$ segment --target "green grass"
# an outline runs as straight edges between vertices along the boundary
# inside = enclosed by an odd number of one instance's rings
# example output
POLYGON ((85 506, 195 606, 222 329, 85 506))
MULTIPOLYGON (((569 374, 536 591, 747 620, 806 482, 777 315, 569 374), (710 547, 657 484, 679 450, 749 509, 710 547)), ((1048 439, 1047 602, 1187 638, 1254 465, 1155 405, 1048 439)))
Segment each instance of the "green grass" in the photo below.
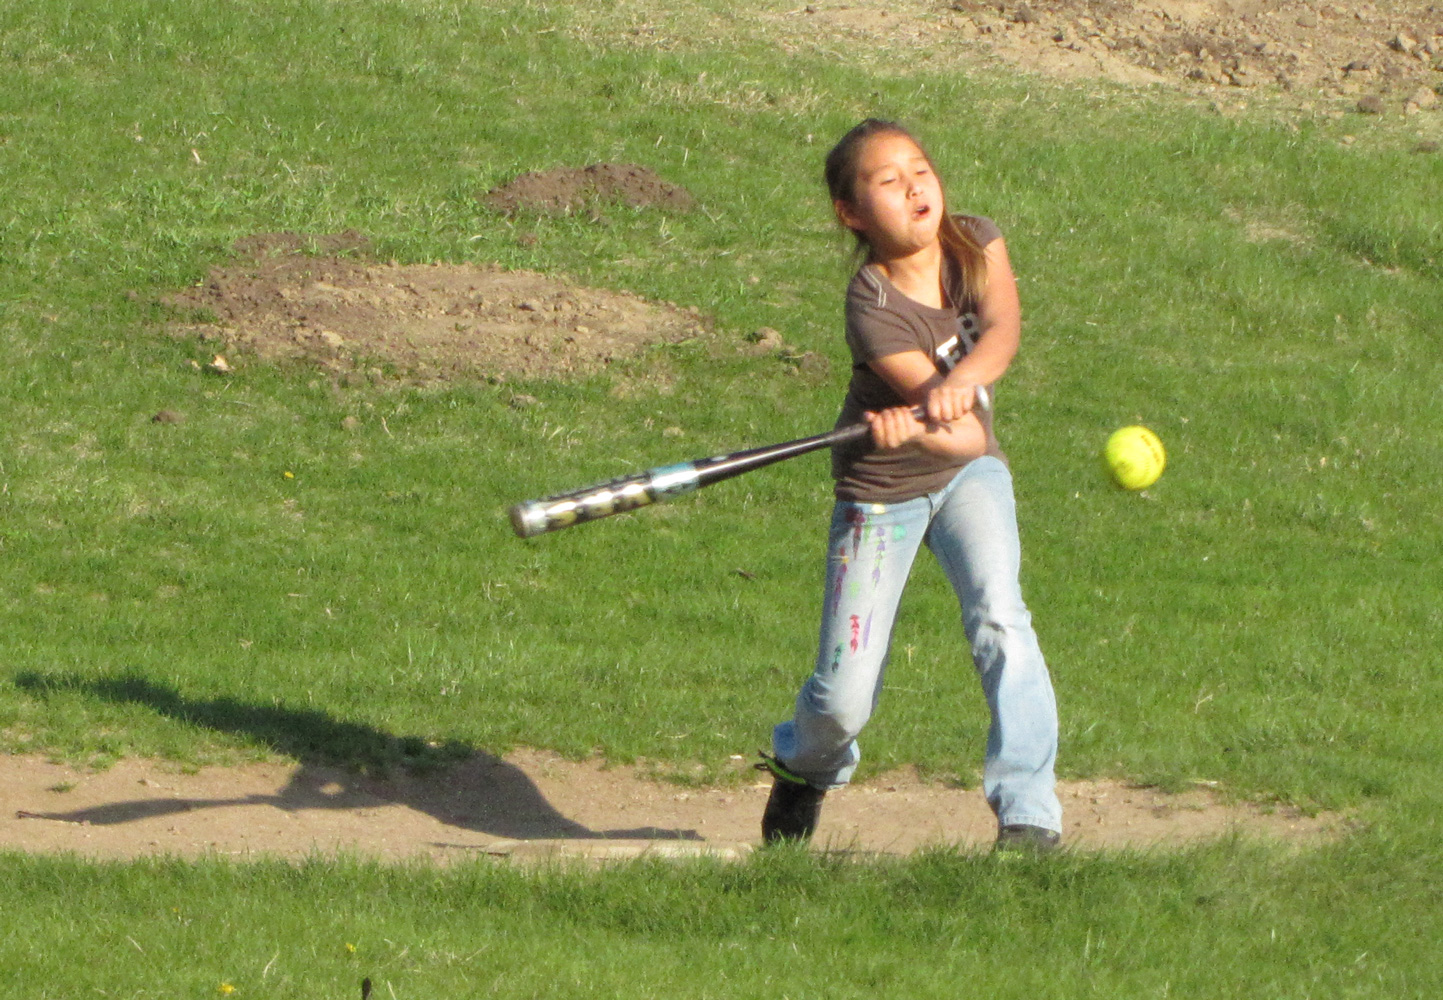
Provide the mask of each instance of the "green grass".
MULTIPOLYGON (((781 61, 757 39, 663 51, 591 31, 571 6, 453 2, 19 3, 0 14, 0 408, 0 748, 101 764, 129 754, 218 763, 268 754, 382 769, 528 745, 721 777, 729 756, 762 745, 808 668, 828 490, 823 460, 799 459, 669 506, 521 543, 503 515, 513 501, 662 462, 810 433, 830 425, 847 378, 838 318, 847 262, 817 178, 826 143, 868 112, 908 119, 931 143, 956 205, 1000 221, 1023 285, 1024 349, 999 392, 999 428, 1017 476, 1028 596, 1059 691, 1063 776, 1105 775, 1355 811, 1367 829, 1347 844, 1298 858, 1224 847, 1168 857, 1074 859, 1013 874, 973 858, 834 872, 822 861, 556 877, 388 872, 358 867, 99 866, 6 859, 14 879, 84 887, 94 911, 62 917, 37 889, 3 947, 54 939, 52 993, 192 995, 229 976, 272 990, 260 971, 279 946, 296 995, 344 995, 346 924, 319 901, 353 891, 377 960, 425 996, 495 977, 499 995, 550 994, 548 969, 598 995, 684 993, 684 958, 705 964, 708 996, 848 995, 883 977, 923 996, 960 974, 1005 995, 1425 995, 1434 916, 1442 683, 1432 663, 1443 603, 1438 503, 1443 159, 1407 154, 1407 135, 1384 122, 1226 120, 1166 94, 1056 88, 988 73, 871 71, 804 55, 781 61), (224 384, 195 371, 206 345, 166 338, 157 296, 200 279, 241 235, 361 229, 386 257, 526 266, 705 309, 718 336, 662 350, 584 383, 338 388, 311 370, 249 364, 224 384), (476 195, 520 172, 603 160, 641 162, 696 194, 704 209, 684 216, 610 208, 602 225, 580 217, 500 219, 476 195), (1097 456, 1111 429, 1136 420, 1155 428, 1170 449, 1167 475, 1144 497, 1108 487, 1097 456), (734 348, 761 325, 832 362, 824 378, 734 348), (207 929, 157 953, 172 904, 207 929), (680 901, 626 924, 652 893, 718 909, 692 923, 680 901), (507 948, 480 933, 528 899, 507 948), (762 914, 768 899, 807 930, 775 937, 762 914), (76 961, 97 935, 122 964, 76 961), (275 899, 294 933, 261 930, 275 899), (485 948, 501 972, 449 959, 485 948), (1222 915, 1192 903, 1217 881, 1222 915), (183 425, 151 423, 162 407, 186 413, 183 425)), ((934 566, 919 564, 896 634, 889 688, 868 734, 864 775, 904 763, 972 783, 986 728, 950 595, 934 566)))
POLYGON ((781 997, 956 997, 959 986, 988 995, 1054 998, 1148 996, 1299 998, 1432 995, 1440 984, 1439 969, 1428 958, 1439 931, 1437 888, 1420 891, 1425 871, 1386 863, 1387 845, 1372 842, 1291 859, 1233 842, 1167 854, 1006 860, 939 852, 904 862, 858 865, 782 850, 745 863, 631 864, 595 871, 570 867, 527 871, 476 864, 440 871, 339 860, 301 864, 150 861, 120 864, 0 858, 15 896, 0 950, 0 985, 8 994, 39 998, 79 996, 209 996, 228 983, 238 996, 354 998, 368 976, 382 997, 781 997), (1319 890, 1321 876, 1346 901, 1337 907, 1319 890), (1388 910, 1405 903, 1418 919, 1398 922, 1388 910), (1260 886, 1254 874, 1264 864, 1273 875, 1260 886))

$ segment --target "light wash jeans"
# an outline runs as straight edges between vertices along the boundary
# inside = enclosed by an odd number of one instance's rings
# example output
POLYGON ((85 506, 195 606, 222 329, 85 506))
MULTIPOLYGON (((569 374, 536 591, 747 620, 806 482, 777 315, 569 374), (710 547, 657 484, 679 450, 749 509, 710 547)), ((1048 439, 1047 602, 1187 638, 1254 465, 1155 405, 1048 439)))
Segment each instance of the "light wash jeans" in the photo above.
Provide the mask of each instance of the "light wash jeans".
POLYGON ((1002 825, 1027 824, 1061 832, 1061 807, 1055 793, 1054 765, 1058 734, 1056 705, 1050 678, 1019 585, 1020 548, 1010 470, 1001 460, 988 455, 968 463, 946 487, 933 494, 894 504, 836 502, 830 530, 824 606, 816 666, 797 696, 794 719, 775 726, 772 746, 780 762, 815 786, 828 789, 846 785, 861 758, 856 738, 875 708, 882 686, 896 611, 919 546, 925 543, 937 558, 960 602, 963 626, 991 715, 983 775, 984 794, 1002 825))

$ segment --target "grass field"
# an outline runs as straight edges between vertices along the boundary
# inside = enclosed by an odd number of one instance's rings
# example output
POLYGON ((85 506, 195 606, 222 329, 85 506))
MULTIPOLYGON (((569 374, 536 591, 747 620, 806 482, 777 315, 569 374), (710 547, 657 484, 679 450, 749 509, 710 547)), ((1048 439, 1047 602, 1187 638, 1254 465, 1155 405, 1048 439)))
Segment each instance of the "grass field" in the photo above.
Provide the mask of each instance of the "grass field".
MULTIPOLYGON (((1343 844, 1301 855, 1234 843, 1174 855, 1081 857, 1012 866, 948 855, 859 870, 805 858, 527 877, 481 868, 442 873, 320 862, 300 868, 0 859, 17 902, 0 942, 0 986, 12 996, 195 996, 228 982, 247 995, 348 997, 365 973, 404 996, 820 996, 952 994, 959 979, 999 996, 1424 996, 1438 992, 1439 672, 1443 354, 1443 159, 1412 154, 1399 125, 1271 116, 1227 120, 1172 94, 1080 88, 916 66, 871 71, 804 54, 780 61, 756 38, 663 50, 595 30, 569 5, 295 0, 224 4, 11 0, 0 13, 0 408, 0 747, 96 764, 135 754, 194 764, 276 755, 379 767, 522 744, 721 776, 728 757, 762 744, 809 665, 820 536, 830 493, 823 462, 801 459, 670 506, 523 543, 512 538, 503 511, 514 500, 664 462, 828 427, 846 381, 838 321, 847 260, 817 179, 826 144, 866 113, 904 118, 930 140, 955 205, 999 220, 1023 283, 1024 350, 999 391, 999 430, 1017 476, 1028 594, 1062 705, 1064 776, 1105 775, 1354 812, 1359 830, 1343 844), (165 337, 157 296, 200 279, 241 235, 353 229, 399 261, 501 262, 703 308, 718 336, 662 350, 585 383, 341 388, 303 368, 251 366, 226 383, 195 370, 206 346, 165 337), (693 192, 704 211, 523 219, 528 241, 476 197, 519 172, 602 160, 643 163, 693 192), (1110 429, 1137 420, 1169 444, 1169 472, 1145 497, 1109 488, 1096 457, 1110 429), (832 362, 824 378, 734 348, 761 325, 832 362), (165 407, 186 412, 184 425, 150 422, 165 407)), ((890 690, 869 732, 865 774, 902 764, 973 783, 986 723, 941 574, 921 566, 904 605, 890 690)))
POLYGON ((592 873, 464 867, 443 872, 330 861, 306 865, 152 862, 96 867, 62 859, 8 864, 14 902, 3 944, 6 995, 33 997, 204 997, 229 984, 237 997, 358 997, 361 978, 371 977, 380 997, 872 997, 955 997, 960 990, 1007 997, 1339 997, 1432 995, 1439 979, 1428 957, 1440 928, 1426 870, 1401 868, 1394 852, 1345 848, 1305 862, 1231 844, 1170 855, 1009 860, 941 854, 867 867, 776 851, 745 864, 631 865, 592 873), (1399 919, 1400 904, 1420 919, 1399 919))

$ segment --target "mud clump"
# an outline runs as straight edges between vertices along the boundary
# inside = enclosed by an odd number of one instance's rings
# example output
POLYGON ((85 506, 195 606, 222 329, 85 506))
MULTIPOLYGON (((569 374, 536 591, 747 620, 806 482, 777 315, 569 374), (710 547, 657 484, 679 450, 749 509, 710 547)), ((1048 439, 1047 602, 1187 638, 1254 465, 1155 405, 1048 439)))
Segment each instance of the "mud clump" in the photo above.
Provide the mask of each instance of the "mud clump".
POLYGON ((373 260, 366 236, 353 232, 322 235, 282 233, 247 236, 235 242, 236 262, 213 268, 201 284, 163 297, 162 304, 189 318, 171 323, 168 331, 177 336, 199 336, 219 352, 273 361, 298 360, 315 364, 339 379, 437 381, 464 377, 490 380, 578 378, 597 372, 654 344, 678 342, 706 333, 711 322, 698 311, 650 301, 630 293, 585 287, 555 276, 468 264, 399 264, 373 260))
POLYGON ((634 208, 654 207, 684 213, 695 207, 695 199, 684 188, 670 183, 648 168, 630 164, 597 163, 583 168, 567 168, 526 173, 486 193, 481 200, 486 207, 507 215, 529 212, 544 214, 570 214, 585 209, 596 211, 604 204, 621 204, 634 208))

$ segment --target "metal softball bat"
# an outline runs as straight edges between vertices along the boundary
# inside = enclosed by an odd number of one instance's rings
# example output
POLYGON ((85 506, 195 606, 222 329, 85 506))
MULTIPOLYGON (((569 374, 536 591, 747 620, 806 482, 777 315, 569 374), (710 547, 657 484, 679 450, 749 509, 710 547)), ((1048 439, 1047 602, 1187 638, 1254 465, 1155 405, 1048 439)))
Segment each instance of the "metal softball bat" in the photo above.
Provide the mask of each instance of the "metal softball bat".
MULTIPOLYGON (((510 519, 516 535, 525 538, 673 499, 713 484, 800 455, 860 439, 870 433, 870 425, 863 421, 813 436, 737 452, 659 467, 539 499, 524 501, 510 508, 510 519)), ((990 410, 991 402, 987 389, 979 385, 976 389, 976 408, 990 410)))

